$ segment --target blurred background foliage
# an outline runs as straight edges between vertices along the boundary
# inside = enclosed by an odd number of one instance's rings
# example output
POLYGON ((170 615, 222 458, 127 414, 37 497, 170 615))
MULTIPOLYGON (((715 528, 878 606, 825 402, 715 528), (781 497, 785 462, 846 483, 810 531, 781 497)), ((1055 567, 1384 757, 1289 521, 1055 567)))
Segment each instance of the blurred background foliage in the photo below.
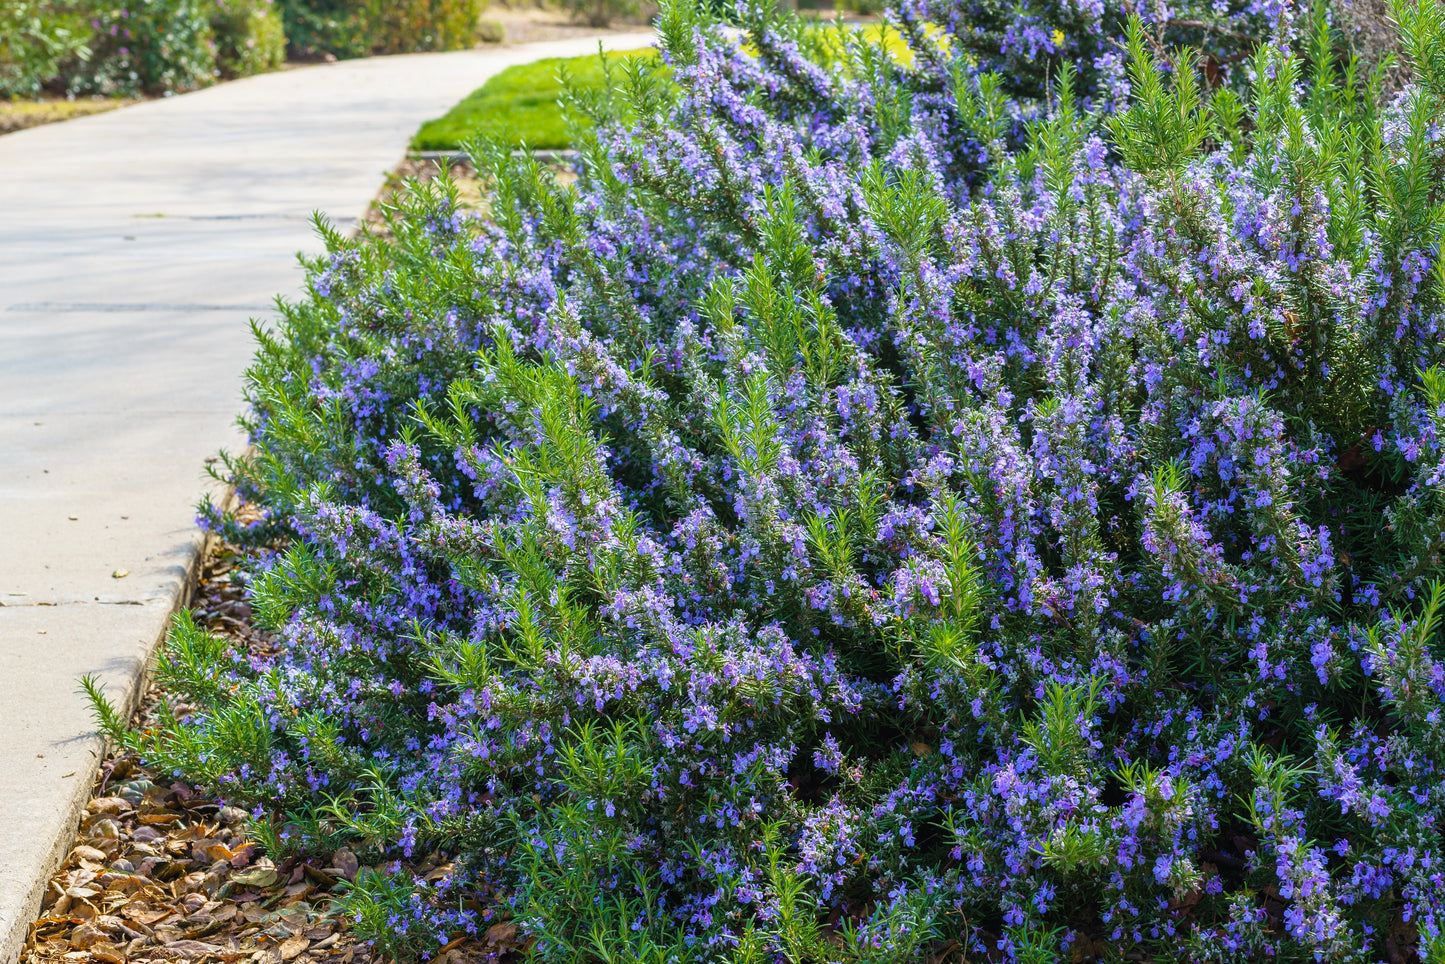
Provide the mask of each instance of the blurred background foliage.
MULTIPOLYGON (((94 95, 127 96, 156 95, 194 89, 221 79, 233 79, 278 68, 288 60, 316 60, 469 48, 481 42, 498 42, 505 38, 499 24, 482 18, 490 0, 3 0, 0 4, 0 99, 94 95)), ((599 26, 646 10, 635 0, 562 0, 561 9, 580 21, 599 26)))

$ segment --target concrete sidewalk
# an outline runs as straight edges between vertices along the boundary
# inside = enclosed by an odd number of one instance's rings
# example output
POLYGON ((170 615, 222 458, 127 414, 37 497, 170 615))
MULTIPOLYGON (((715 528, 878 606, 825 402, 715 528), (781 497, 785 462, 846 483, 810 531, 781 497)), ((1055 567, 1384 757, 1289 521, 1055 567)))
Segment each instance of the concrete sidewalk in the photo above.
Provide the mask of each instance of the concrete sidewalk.
MULTIPOLYGON (((141 670, 183 592, 201 540, 193 522, 195 502, 207 491, 202 461, 219 449, 239 447, 240 376, 251 352, 247 318, 269 316, 274 295, 295 295, 302 279, 294 254, 319 250, 308 225, 309 212, 320 209, 345 229, 353 225, 422 120, 438 115, 501 68, 545 56, 572 56, 598 49, 590 38, 485 51, 378 58, 278 72, 101 115, 0 137, 0 708, 0 964, 15 962, 48 878, 67 851, 103 749, 76 683, 84 673, 100 673, 112 697, 130 706, 141 670)), ((650 34, 604 37, 606 47, 620 49, 650 43, 650 34)))

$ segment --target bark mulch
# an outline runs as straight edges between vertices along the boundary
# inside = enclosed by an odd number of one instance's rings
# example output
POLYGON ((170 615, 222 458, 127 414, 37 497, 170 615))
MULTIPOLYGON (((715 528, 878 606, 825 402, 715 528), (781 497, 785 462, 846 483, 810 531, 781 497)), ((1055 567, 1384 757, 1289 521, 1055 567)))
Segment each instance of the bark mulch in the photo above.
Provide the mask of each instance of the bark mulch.
MULTIPOLYGON (((371 964, 376 954, 349 935, 335 899, 360 868, 356 856, 343 848, 323 860, 288 859, 276 865, 246 834, 246 813, 150 769, 133 755, 111 755, 105 760, 67 862, 49 883, 39 919, 32 924, 20 964, 129 964, 142 961, 251 962, 258 964, 371 964)), ((234 555, 223 547, 209 556, 192 606, 197 621, 248 646, 265 646, 268 641, 250 627, 242 574, 234 555)), ((139 712, 138 724, 144 726, 158 701, 169 697, 153 690, 139 712)), ((187 707, 171 702, 178 715, 187 707)))

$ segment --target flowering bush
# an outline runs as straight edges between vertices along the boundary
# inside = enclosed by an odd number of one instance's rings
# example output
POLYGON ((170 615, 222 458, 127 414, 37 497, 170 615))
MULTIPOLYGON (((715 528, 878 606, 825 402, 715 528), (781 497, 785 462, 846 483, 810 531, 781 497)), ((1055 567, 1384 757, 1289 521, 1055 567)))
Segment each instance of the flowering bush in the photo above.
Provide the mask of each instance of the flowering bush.
POLYGON ((1106 4, 1024 4, 1000 22, 987 3, 899 10, 907 57, 862 33, 839 45, 762 6, 740 9, 741 37, 688 0, 671 0, 659 22, 671 83, 632 67, 625 109, 599 99, 573 187, 501 147, 476 150, 492 189, 485 218, 460 209, 450 187, 420 187, 394 211, 386 238, 325 235, 331 253, 312 265, 309 296, 260 339, 250 382, 252 454, 229 465, 262 522, 210 517, 229 537, 272 546, 250 584, 257 621, 277 634, 274 649, 242 654, 182 621, 159 672, 198 712, 137 736, 99 707, 111 734, 249 806, 273 850, 361 846, 376 866, 351 897, 361 927, 400 954, 512 917, 543 961, 893 961, 953 954, 996 960, 1445 961, 1445 625, 1445 372, 1442 368, 1445 7, 1418 0, 1394 8, 1413 82, 1391 97, 1338 51, 1327 8, 1293 23, 1288 4, 1127 21, 1106 4), (450 877, 415 880, 388 860, 439 850, 456 860, 450 877), (1172 46, 1172 31, 1263 40, 1254 52, 1172 46))
POLYGON ((37 4, 26 0, 0 8, 0 96, 38 94, 43 87, 57 92, 135 95, 189 90, 211 83, 218 75, 236 77, 275 68, 284 61, 285 43, 281 22, 270 0, 135 0, 118 4, 112 0, 64 0, 37 4))
POLYGON ((75 93, 130 94, 193 90, 214 81, 216 69, 216 50, 209 19, 209 4, 203 0, 103 0, 86 10, 92 29, 89 55, 72 63, 67 72, 69 89, 75 93))

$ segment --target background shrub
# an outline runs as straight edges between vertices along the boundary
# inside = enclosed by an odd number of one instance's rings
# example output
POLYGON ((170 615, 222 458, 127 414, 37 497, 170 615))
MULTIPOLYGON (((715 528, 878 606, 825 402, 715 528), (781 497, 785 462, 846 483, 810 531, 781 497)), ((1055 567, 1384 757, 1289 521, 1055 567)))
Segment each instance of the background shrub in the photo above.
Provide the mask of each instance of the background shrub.
POLYGON ((341 0, 278 0, 276 5, 281 13, 289 50, 298 56, 311 57, 328 54, 343 58, 362 56, 369 52, 366 46, 357 5, 341 0))
POLYGON ((387 0, 369 0, 365 7, 364 25, 374 53, 400 53, 460 49, 472 46, 477 41, 477 23, 487 5, 486 0, 404 0, 398 3, 387 0))
POLYGON ((72 61, 67 70, 67 86, 74 93, 123 94, 153 94, 194 89, 212 82, 216 74, 216 49, 210 23, 211 5, 205 0, 113 0, 90 7, 86 12, 92 28, 89 55, 72 61))
POLYGON ((404 0, 400 2, 321 0, 69 0, 38 3, 33 0, 15 0, 0 8, 0 96, 33 95, 45 87, 59 92, 133 95, 185 91, 207 84, 219 77, 233 78, 273 69, 283 64, 288 46, 302 55, 358 56, 468 47, 478 40, 478 20, 487 0, 404 0))
POLYGON ((276 646, 243 654, 181 622, 158 674, 196 712, 138 736, 106 716, 112 735, 261 813, 257 829, 278 853, 354 843, 379 870, 360 877, 353 901, 365 931, 403 955, 512 917, 541 961, 903 961, 960 953, 978 960, 1445 961, 1445 443, 1444 257, 1445 8, 1431 0, 1394 7, 1414 82, 1393 95, 1350 58, 1326 8, 1173 9, 1263 41, 1233 68, 1159 41, 1162 28, 1102 4, 1066 8, 1025 4, 1006 16, 991 48, 957 32, 966 9, 898 17, 910 57, 890 52, 884 30, 828 38, 762 6, 739 10, 740 36, 684 0, 661 14, 668 84, 636 62, 623 111, 606 98, 573 102, 593 115, 575 187, 498 143, 476 151, 490 188, 487 219, 469 217, 445 183, 400 201, 386 238, 325 235, 331 254, 312 263, 309 296, 260 339, 249 378, 254 455, 230 464, 262 522, 210 518, 231 537, 270 547, 253 578, 252 605, 276 646), (1120 63, 1043 64, 1070 42, 1106 52, 1116 26, 1120 63), (457 858, 453 876, 427 882, 403 862, 436 850, 457 858))
POLYGON ((477 24, 477 38, 480 42, 490 44, 499 44, 505 42, 507 36, 505 24, 497 19, 481 18, 477 24))
POLYGON ((281 16, 271 0, 213 0, 210 16, 210 24, 216 47, 215 55, 217 68, 221 76, 230 78, 246 76, 278 68, 285 62, 286 40, 281 16))
POLYGON ((478 21, 487 6, 487 0, 366 0, 357 4, 343 0, 277 0, 284 20, 286 36, 293 50, 304 55, 330 54, 342 58, 371 55, 466 48, 476 42, 478 21))
POLYGON ((642 5, 636 0, 563 0, 562 6, 576 19, 585 21, 588 25, 596 27, 607 27, 615 20, 636 16, 642 5))
POLYGON ((32 96, 40 92, 42 85, 58 75, 61 65, 68 60, 85 57, 89 52, 86 43, 90 30, 81 11, 72 5, 31 0, 10 0, 0 7, 0 97, 32 96))

